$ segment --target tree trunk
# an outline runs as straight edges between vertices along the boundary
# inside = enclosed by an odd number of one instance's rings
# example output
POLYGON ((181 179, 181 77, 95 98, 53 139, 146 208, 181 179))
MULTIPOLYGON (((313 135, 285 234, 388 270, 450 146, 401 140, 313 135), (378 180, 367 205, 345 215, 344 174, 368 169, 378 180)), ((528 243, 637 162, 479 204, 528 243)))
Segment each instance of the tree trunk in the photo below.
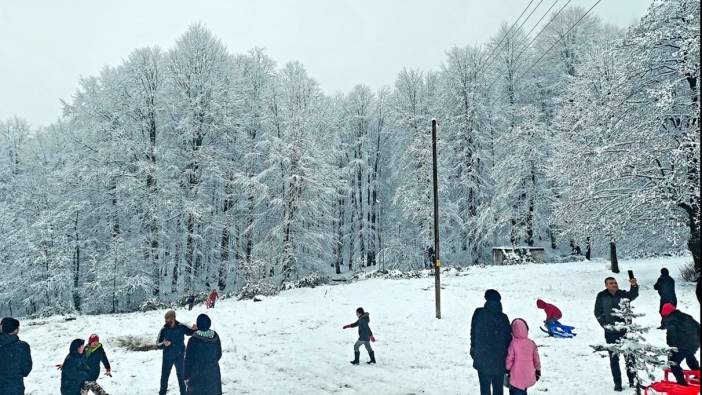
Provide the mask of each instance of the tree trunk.
POLYGON ((616 245, 616 241, 614 237, 613 236, 610 240, 610 253, 611 269, 613 273, 619 273, 620 271, 618 264, 616 245))

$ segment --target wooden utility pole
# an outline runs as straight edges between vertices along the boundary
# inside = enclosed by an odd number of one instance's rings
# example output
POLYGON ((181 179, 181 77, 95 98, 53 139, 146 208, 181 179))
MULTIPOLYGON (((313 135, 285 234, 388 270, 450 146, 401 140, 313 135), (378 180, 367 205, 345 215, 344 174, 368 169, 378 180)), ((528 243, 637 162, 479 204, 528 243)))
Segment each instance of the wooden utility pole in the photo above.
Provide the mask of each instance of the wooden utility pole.
POLYGON ((432 119, 432 149, 433 171, 433 199, 434 221, 434 254, 435 286, 435 296, 436 318, 441 319, 440 286, 440 266, 441 268, 439 249, 439 219, 438 196, 438 174, 437 170, 438 166, 437 155, 437 133, 436 129, 437 123, 435 119, 432 119))

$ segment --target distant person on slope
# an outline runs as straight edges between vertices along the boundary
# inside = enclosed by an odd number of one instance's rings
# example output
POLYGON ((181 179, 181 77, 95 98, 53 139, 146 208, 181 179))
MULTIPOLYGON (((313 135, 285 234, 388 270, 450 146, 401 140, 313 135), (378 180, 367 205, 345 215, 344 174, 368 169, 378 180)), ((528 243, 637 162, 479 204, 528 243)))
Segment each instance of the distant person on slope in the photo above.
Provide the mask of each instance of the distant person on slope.
POLYGON ((696 352, 700 347, 699 339, 700 329, 700 324, 691 316, 680 311, 671 303, 667 303, 663 305, 660 313, 663 318, 663 324, 667 332, 666 341, 668 346, 677 348, 670 357, 670 361, 674 363, 671 367, 671 371, 679 384, 687 385, 680 364, 684 359, 691 370, 700 370, 700 365, 695 356, 696 352))
POLYGON ((84 347, 84 351, 83 353, 86 359, 86 362, 90 370, 90 374, 87 381, 97 381, 100 374, 100 364, 102 363, 106 370, 105 375, 111 377, 111 367, 107 357, 103 346, 100 342, 100 340, 97 334, 91 334, 88 341, 88 345, 84 347))
POLYGON ((164 395, 167 393, 168 381, 172 368, 175 366, 180 392, 181 395, 186 395, 186 387, 184 379, 184 361, 185 345, 184 340, 185 336, 191 336, 197 328, 194 326, 190 328, 176 320, 176 312, 170 309, 165 315, 165 323, 159 333, 157 342, 158 348, 163 350, 163 355, 160 388, 159 395, 164 395))
POLYGON ((187 393, 193 395, 222 395, 222 383, 219 362, 222 356, 222 349, 220 339, 217 333, 211 329, 211 320, 206 314, 200 314, 197 318, 196 324, 197 330, 188 341, 187 347, 185 353, 184 373, 187 389, 187 393))
POLYGON ((18 336, 20 323, 16 319, 9 317, 5 317, 0 322, 0 394, 7 395, 23 395, 25 389, 23 380, 32 371, 32 361, 30 347, 26 342, 19 340, 18 336))
POLYGON ((69 349, 69 353, 62 364, 56 366, 61 370, 61 395, 85 395, 92 391, 96 395, 107 395, 103 388, 95 382, 88 380, 91 373, 84 356, 84 341, 81 339, 76 339, 71 342, 69 349))
MULTIPOLYGON (((617 280, 612 277, 607 277, 605 280, 606 289, 597 294, 594 310, 594 314, 599 324, 604 330, 605 339, 607 344, 613 344, 625 336, 626 330, 617 331, 606 327, 623 321, 623 318, 612 315, 614 309, 619 307, 620 300, 624 298, 634 301, 638 296, 639 290, 636 278, 630 279, 630 291, 619 290, 617 280)), ((614 391, 623 391, 621 372, 619 364, 619 355, 610 351, 609 352, 610 367, 615 386, 614 391)), ((632 369, 635 362, 632 358, 628 358, 625 362, 630 387, 634 387, 634 383, 635 373, 632 369)))
POLYGON ((509 346, 506 361, 506 369, 509 377, 510 395, 527 395, 527 389, 532 386, 540 379, 541 373, 541 367, 538 349, 534 341, 528 338, 528 326, 525 320, 518 318, 513 320, 511 325, 512 333, 512 340, 509 346))
POLYGON ((472 317, 470 332, 470 355, 473 360, 473 366, 478 372, 481 395, 502 395, 506 368, 505 364, 509 345, 512 339, 511 326, 507 315, 502 312, 501 295, 495 289, 490 289, 485 292, 484 297, 486 301, 483 307, 476 309, 472 317))
POLYGON ((219 296, 216 290, 217 289, 213 289, 208 298, 208 308, 213 308, 215 307, 215 303, 219 296))
POLYGON ((192 294, 190 294, 187 299, 188 310, 191 311, 193 308, 195 300, 195 296, 192 294))
MULTIPOLYGON (((677 306, 677 299, 675 291, 675 282, 673 278, 669 275, 669 270, 666 268, 662 268, 660 271, 661 275, 657 280, 653 287, 658 293, 660 297, 659 306, 658 312, 660 312, 664 304, 669 303, 673 305, 673 306, 677 306)), ((664 329, 662 322, 661 325, 658 329, 664 329)))
POLYGON ((369 313, 364 311, 362 307, 356 308, 357 321, 343 326, 343 329, 358 327, 358 332, 359 336, 353 347, 354 351, 354 360, 349 363, 354 365, 358 365, 360 356, 360 347, 364 346, 369 355, 370 359, 367 363, 372 364, 376 363, 375 355, 370 343, 376 341, 369 326, 369 313))

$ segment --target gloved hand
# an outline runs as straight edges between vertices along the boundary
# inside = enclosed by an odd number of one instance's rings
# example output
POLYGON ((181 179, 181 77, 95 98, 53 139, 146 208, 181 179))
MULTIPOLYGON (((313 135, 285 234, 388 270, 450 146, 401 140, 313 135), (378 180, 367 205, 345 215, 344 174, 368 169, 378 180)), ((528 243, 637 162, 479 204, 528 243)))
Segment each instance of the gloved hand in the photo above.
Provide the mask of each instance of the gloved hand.
POLYGON ((344 324, 343 329, 347 329, 351 327, 350 325, 345 325, 344 324))
POLYGON ((105 374, 105 376, 112 377, 111 370, 107 370, 105 374))
POLYGON ((370 340, 371 342, 375 342, 376 340, 374 336, 370 336, 370 340))
POLYGON ((536 378, 537 382, 539 380, 541 376, 541 372, 540 370, 536 370, 536 378))

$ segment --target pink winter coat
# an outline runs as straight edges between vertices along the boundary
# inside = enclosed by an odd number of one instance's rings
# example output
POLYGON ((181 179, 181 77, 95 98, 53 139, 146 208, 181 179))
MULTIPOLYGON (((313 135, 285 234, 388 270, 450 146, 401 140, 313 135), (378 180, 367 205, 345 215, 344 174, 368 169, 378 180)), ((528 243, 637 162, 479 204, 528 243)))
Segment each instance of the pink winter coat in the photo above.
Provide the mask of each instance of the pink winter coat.
POLYGON ((509 380, 509 384, 516 388, 524 390, 532 386, 536 383, 536 370, 541 370, 540 361, 537 346, 532 340, 528 338, 528 328, 524 320, 520 319, 515 319, 512 323, 512 334, 513 338, 509 346, 506 361, 506 369, 510 371, 509 380))

